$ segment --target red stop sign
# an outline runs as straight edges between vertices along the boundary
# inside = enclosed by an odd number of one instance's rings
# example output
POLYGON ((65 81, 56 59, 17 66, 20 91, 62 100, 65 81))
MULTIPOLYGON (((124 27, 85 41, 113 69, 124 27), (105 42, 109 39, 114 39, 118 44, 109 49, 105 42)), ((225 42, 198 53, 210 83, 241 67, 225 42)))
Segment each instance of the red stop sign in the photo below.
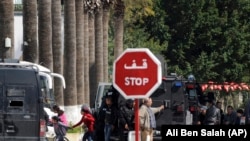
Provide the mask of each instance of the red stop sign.
POLYGON ((138 48, 134 49, 126 49, 115 61, 113 67, 113 85, 118 91, 122 95, 127 99, 132 98, 146 98, 150 96, 160 85, 162 81, 162 74, 161 63, 152 53, 149 49, 145 48, 138 48))

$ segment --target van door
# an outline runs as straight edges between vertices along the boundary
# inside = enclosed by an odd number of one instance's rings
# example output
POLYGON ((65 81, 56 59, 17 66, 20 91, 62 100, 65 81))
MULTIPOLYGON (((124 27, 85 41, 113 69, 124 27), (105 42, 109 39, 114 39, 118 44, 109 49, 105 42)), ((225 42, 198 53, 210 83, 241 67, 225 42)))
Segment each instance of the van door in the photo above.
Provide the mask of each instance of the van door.
POLYGON ((33 101, 37 99, 34 93, 36 93, 35 90, 36 88, 33 86, 20 86, 14 85, 10 86, 10 85, 5 87, 6 93, 5 102, 6 113, 4 119, 6 137, 17 136, 28 137, 37 136, 39 132, 38 129, 39 122, 37 122, 38 115, 37 102, 33 101))
POLYGON ((38 141, 40 137, 40 121, 41 115, 40 104, 42 103, 39 98, 40 93, 40 89, 38 83, 38 76, 35 71, 27 70, 20 70, 17 69, 13 70, 6 70, 4 73, 4 84, 2 87, 2 100, 3 98, 2 105, 3 108, 2 121, 3 126, 2 131, 2 140, 0 136, 0 140, 9 141, 38 141))

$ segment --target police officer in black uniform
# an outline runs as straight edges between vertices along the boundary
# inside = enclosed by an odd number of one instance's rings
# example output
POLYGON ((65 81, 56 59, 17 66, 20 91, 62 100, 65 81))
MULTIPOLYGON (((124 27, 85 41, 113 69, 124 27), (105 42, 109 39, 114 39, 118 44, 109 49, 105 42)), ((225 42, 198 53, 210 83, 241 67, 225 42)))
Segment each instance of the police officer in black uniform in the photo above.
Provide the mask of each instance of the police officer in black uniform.
POLYGON ((121 106, 119 112, 119 131, 120 139, 121 141, 125 141, 127 137, 128 132, 132 130, 134 130, 134 100, 130 99, 126 100, 126 101, 125 105, 121 106))
MULTIPOLYGON (((106 129, 108 125, 112 125, 112 127, 111 131, 109 131, 108 135, 110 138, 110 136, 114 131, 117 127, 118 118, 117 101, 118 95, 115 90, 111 87, 110 89, 103 98, 103 101, 98 113, 96 116, 96 123, 95 130, 96 128, 94 139, 95 137, 95 141, 104 141, 107 134, 107 132, 105 136, 104 129, 105 131, 106 129), (112 104, 110 105, 106 103, 108 98, 109 100, 110 98, 112 104)), ((107 137, 106 138, 106 140, 108 140, 107 137)))
POLYGON ((107 108, 106 108, 107 106, 105 102, 105 98, 107 97, 103 97, 103 101, 101 105, 98 113, 96 113, 95 118, 96 118, 95 127, 94 140, 97 141, 104 141, 104 128, 105 124, 104 119, 107 108))

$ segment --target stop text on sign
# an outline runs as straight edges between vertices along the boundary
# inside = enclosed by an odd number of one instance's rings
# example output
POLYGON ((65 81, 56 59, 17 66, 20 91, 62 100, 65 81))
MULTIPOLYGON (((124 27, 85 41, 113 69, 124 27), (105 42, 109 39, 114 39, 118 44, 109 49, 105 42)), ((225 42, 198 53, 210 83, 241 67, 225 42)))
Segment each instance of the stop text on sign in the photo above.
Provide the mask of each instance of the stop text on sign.
POLYGON ((145 78, 135 77, 125 77, 125 85, 128 86, 142 86, 146 85, 149 81, 149 78, 145 78))

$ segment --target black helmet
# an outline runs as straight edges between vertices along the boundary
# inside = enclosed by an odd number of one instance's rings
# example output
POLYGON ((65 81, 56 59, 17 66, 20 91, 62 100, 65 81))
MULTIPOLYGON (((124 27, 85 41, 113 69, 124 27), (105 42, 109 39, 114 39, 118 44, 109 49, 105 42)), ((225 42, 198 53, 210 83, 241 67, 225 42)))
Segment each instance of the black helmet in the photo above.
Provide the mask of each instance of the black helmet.
POLYGON ((129 108, 133 108, 133 106, 134 100, 132 99, 128 99, 126 100, 126 104, 129 108))
POLYGON ((106 91, 106 98, 112 97, 113 96, 113 92, 112 91, 108 91, 107 93, 106 91))
POLYGON ((134 100, 132 99, 128 99, 125 101, 127 102, 125 103, 130 105, 134 103, 134 100))

